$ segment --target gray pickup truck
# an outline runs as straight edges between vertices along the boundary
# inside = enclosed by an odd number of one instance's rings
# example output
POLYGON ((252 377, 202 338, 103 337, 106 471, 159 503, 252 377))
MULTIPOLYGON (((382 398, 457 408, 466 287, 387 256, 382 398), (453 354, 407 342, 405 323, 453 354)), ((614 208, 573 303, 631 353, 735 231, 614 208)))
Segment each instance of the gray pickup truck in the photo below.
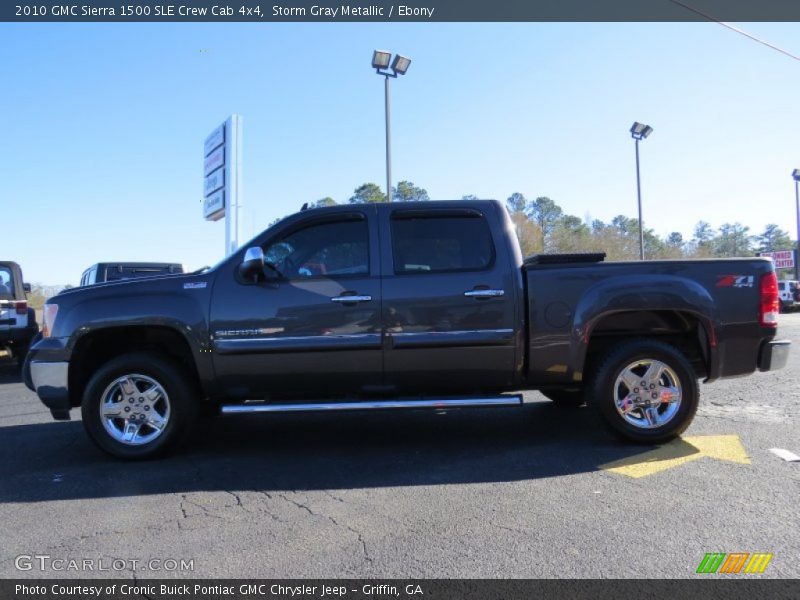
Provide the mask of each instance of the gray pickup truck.
POLYGON ((512 222, 502 204, 491 200, 339 206, 301 211, 282 220, 216 266, 203 272, 99 284, 63 292, 45 305, 43 337, 29 353, 24 377, 57 419, 68 419, 71 408, 80 406, 86 432, 101 449, 123 459, 152 457, 176 443, 199 413, 243 414, 280 412, 516 406, 522 404, 521 390, 537 389, 561 406, 588 403, 614 431, 635 442, 665 442, 688 428, 698 406, 698 382, 784 367, 790 342, 775 340, 779 307, 777 281, 771 260, 758 258, 690 261, 603 262, 603 255, 538 255, 523 261, 512 222))

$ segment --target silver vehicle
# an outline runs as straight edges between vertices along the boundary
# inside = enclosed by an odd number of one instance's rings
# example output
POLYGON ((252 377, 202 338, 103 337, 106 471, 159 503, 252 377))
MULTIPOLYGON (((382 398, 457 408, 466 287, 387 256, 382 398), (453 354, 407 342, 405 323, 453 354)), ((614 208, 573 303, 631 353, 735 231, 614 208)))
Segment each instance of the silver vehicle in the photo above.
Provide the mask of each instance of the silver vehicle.
POLYGON ((800 308, 800 289, 798 289, 798 281, 794 280, 786 280, 778 282, 779 290, 779 295, 781 312, 788 312, 800 308))

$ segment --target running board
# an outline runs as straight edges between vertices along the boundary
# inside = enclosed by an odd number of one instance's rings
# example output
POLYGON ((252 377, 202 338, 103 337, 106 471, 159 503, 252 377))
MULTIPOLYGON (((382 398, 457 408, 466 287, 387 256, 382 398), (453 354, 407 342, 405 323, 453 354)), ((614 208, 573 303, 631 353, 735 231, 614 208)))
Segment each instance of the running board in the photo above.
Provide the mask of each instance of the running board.
POLYGON ((521 395, 500 396, 473 398, 442 399, 402 400, 384 400, 349 402, 319 402, 284 404, 273 404, 259 403, 236 405, 222 405, 221 414, 258 413, 311 412, 363 410, 404 409, 426 408, 439 409, 474 407, 503 407, 520 406, 524 403, 521 395))

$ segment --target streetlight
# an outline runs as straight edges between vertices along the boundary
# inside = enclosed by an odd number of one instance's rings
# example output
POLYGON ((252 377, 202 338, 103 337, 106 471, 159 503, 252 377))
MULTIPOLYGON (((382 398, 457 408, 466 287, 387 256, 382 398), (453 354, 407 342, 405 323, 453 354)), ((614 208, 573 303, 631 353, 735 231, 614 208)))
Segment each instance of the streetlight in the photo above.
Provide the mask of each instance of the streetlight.
POLYGON ((796 202, 797 235, 798 236, 797 241, 795 255, 795 279, 800 281, 800 169, 796 169, 791 173, 795 182, 796 202))
POLYGON ((376 71, 376 73, 385 77, 385 119, 386 141, 386 159, 387 201, 391 202, 391 157, 390 112, 390 78, 395 78, 406 73, 411 63, 411 59, 398 54, 392 59, 392 53, 380 50, 374 50, 372 61, 372 66, 376 71), (387 69, 391 68, 391 72, 387 69))
POLYGON ((640 179, 639 156, 639 141, 648 137, 653 130, 650 126, 635 121, 630 129, 631 137, 635 140, 636 156, 636 167, 637 187, 638 209, 639 235, 640 239, 640 260, 644 260, 644 245, 643 226, 642 213, 641 192, 640 179))

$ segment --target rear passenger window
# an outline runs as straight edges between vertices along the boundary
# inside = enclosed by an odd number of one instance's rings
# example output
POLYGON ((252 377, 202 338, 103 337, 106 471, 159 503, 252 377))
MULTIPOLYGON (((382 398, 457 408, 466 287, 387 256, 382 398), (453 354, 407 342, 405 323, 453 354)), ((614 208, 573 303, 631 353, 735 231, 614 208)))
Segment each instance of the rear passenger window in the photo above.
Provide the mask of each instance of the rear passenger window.
POLYGON ((459 216, 416 216, 409 218, 395 214, 392 219, 392 239, 394 270, 396 274, 485 270, 493 264, 495 254, 491 236, 487 222, 481 214, 459 216))

